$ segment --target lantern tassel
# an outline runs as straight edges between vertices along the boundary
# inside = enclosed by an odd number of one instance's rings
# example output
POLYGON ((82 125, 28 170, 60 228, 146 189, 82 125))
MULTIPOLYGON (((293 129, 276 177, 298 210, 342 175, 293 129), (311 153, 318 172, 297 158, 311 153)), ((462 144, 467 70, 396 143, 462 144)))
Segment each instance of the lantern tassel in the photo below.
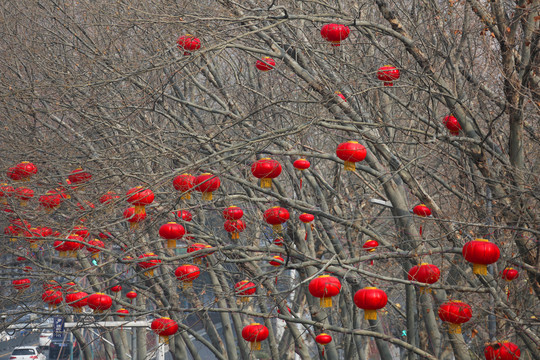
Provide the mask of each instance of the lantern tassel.
POLYGON ((179 198, 182 200, 190 200, 191 198, 191 192, 188 192, 186 193, 179 198))
POLYGON ((421 225, 419 229, 420 236, 422 236, 423 230, 421 225))
POLYGON ((333 307, 332 306, 332 298, 330 297, 324 297, 320 298, 320 307, 325 308, 333 307))
POLYGON ((145 276, 150 277, 152 277, 154 274, 154 269, 149 269, 151 270, 148 270, 144 272, 145 276))
POLYGON ((191 289, 193 286, 193 285, 192 281, 184 281, 183 284, 182 288, 185 290, 187 289, 191 289))
POLYGON ((167 242, 167 248, 171 249, 176 248, 177 244, 176 240, 174 239, 168 239, 167 242))
POLYGON ((207 201, 211 201, 213 198, 212 192, 203 192, 202 195, 202 200, 207 201))
POLYGON ((270 178, 262 178, 261 181, 261 188, 271 188, 272 186, 272 179, 270 178))
POLYGON ((509 301, 510 291, 508 284, 505 288, 505 291, 507 295, 507 301, 509 301))
POLYGON ((322 350, 322 356, 324 359, 325 352, 325 348, 323 345, 322 350))
POLYGON ((92 256, 92 258, 97 260, 98 258, 99 260, 99 252, 97 253, 92 254, 91 258, 92 256))
POLYGON ((251 350, 253 351, 257 351, 261 350, 261 342, 256 341, 251 343, 251 350))
POLYGON ((141 214, 145 213, 145 206, 143 205, 135 205, 135 210, 134 208, 135 214, 141 214))
POLYGON ((135 230, 137 230, 139 228, 139 224, 135 222, 131 222, 130 225, 130 229, 135 230))
POLYGON ((478 264, 474 263, 473 266, 473 273, 479 275, 487 275, 487 265, 482 264, 478 264))
POLYGON ((282 228, 281 224, 276 224, 278 225, 273 225, 273 231, 276 233, 281 233, 282 229, 282 228))
POLYGON ((355 171, 356 169, 355 163, 353 162, 345 161, 345 163, 344 170, 347 171, 355 171))
POLYGON ((375 310, 366 309, 365 311, 364 309, 364 318, 367 320, 377 320, 377 311, 375 310))
POLYGON ((299 182, 300 191, 302 188, 302 184, 303 180, 304 179, 300 178, 300 184, 299 182))
POLYGON ((239 239, 239 233, 237 232, 232 232, 231 237, 231 239, 239 239))
POLYGON ((461 325, 459 324, 448 323, 448 330, 450 334, 461 334, 461 325))

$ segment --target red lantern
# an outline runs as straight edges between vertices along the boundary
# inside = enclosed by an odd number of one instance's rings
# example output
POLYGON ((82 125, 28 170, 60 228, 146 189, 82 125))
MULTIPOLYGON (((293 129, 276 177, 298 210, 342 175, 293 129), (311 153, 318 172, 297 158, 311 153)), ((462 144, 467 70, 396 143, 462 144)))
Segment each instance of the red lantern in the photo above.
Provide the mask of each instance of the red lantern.
POLYGON ((19 229, 17 229, 14 225, 10 225, 4 228, 4 234, 9 236, 11 242, 15 242, 20 233, 19 229))
POLYGON ((243 280, 237 283, 234 285, 236 295, 240 297, 240 301, 243 302, 247 302, 251 299, 250 298, 249 296, 255 294, 257 289, 256 285, 254 283, 247 280, 243 280))
POLYGON ((486 360, 519 360, 521 353, 519 348, 516 344, 506 341, 501 342, 497 342, 489 345, 484 348, 484 353, 486 360))
POLYGON ((344 40, 348 37, 350 33, 350 29, 346 26, 341 24, 325 24, 321 30, 321 34, 322 38, 329 42, 331 42, 331 46, 337 47, 340 46, 340 42, 344 40))
POLYGON ((171 319, 166 317, 162 317, 154 320, 151 324, 151 328, 160 338, 160 343, 168 344, 169 340, 169 336, 175 335, 178 330, 178 325, 175 321, 171 319))
MULTIPOLYGON (((368 240, 363 244, 363 248, 368 252, 374 252, 379 245, 379 243, 375 240, 368 240)), ((370 265, 373 265, 373 260, 371 260, 370 265)))
POLYGON ((135 212, 135 208, 134 207, 130 207, 124 211, 123 215, 127 220, 130 224, 130 228, 132 229, 136 229, 139 227, 139 223, 145 219, 146 217, 146 212, 145 212, 138 214, 135 212))
MULTIPOLYGON (((411 268, 408 273, 408 280, 412 281, 416 281, 421 283, 430 284, 436 283, 440 277, 440 271, 438 267, 434 265, 426 263, 422 263, 419 265, 417 265, 411 268)), ((426 287, 420 286, 420 292, 422 293, 426 287)), ((428 289, 428 293, 429 291, 432 289, 428 289)))
POLYGON ((206 256, 210 255, 210 253, 198 255, 196 253, 201 250, 204 249, 211 248, 211 246, 206 244, 199 243, 196 243, 189 245, 187 249, 187 253, 194 253, 194 258, 194 262, 199 264, 203 261, 201 259, 206 257, 206 256))
POLYGON ((58 305, 62 302, 63 298, 63 296, 61 292, 56 290, 46 290, 42 295, 42 300, 47 304, 48 304, 49 309, 56 309, 57 305, 58 305))
POLYGON ((276 237, 273 242, 275 245, 279 246, 283 246, 284 242, 283 238, 281 237, 276 237))
POLYGON ((309 284, 308 289, 311 295, 315 297, 320 298, 320 306, 324 308, 332 307, 332 297, 338 295, 341 289, 341 284, 338 278, 328 275, 322 275, 318 277, 311 280, 309 284))
POLYGON ((413 208, 413 212, 418 216, 425 217, 427 217, 431 215, 431 211, 427 206, 423 204, 419 204, 413 208))
POLYGON ((194 190, 202 193, 202 199, 206 201, 211 201, 213 197, 212 193, 219 188, 221 183, 218 177, 210 173, 205 173, 196 177, 194 182, 195 186, 194 185, 194 190))
POLYGON ((138 266, 146 271, 143 273, 148 277, 150 277, 154 275, 154 269, 158 267, 160 265, 161 261, 160 259, 152 259, 144 260, 145 259, 149 257, 157 257, 157 255, 153 253, 146 253, 139 256, 139 259, 143 259, 144 261, 142 261, 138 262, 138 266))
POLYGON ((0 185, 0 204, 6 205, 8 203, 7 198, 13 196, 15 192, 15 189, 11 186, 8 185, 4 183, 0 185))
POLYGON ((379 68, 377 73, 377 77, 379 80, 384 82, 384 86, 393 86, 393 82, 398 80, 400 77, 400 73, 399 69, 393 66, 389 65, 386 65, 379 68))
POLYGON ((345 162, 344 170, 349 171, 355 171, 356 167, 354 163, 359 162, 364 160, 367 154, 366 148, 362 145, 355 141, 349 141, 340 144, 337 148, 336 154, 339 158, 345 162))
POLYGON ((87 302, 89 307, 93 310, 94 310, 94 313, 102 313, 107 310, 111 308, 112 304, 112 298, 109 296, 105 294, 101 293, 96 293, 89 296, 87 302))
POLYGON ((261 342, 268 338, 269 334, 269 331, 267 327, 258 323, 251 323, 251 324, 243 328, 242 333, 242 337, 247 341, 251 343, 250 347, 252 351, 259 351, 261 348, 261 342))
POLYGON ((26 161, 24 161, 18 164, 17 164, 15 168, 15 172, 20 176, 21 180, 30 180, 31 177, 37 173, 37 168, 33 163, 26 161))
POLYGON ((73 282, 67 282, 64 286, 65 290, 69 293, 69 292, 73 292, 75 287, 76 287, 76 284, 73 282))
POLYGON ((131 302, 137 297, 137 293, 134 291, 128 291, 130 292, 126 293, 126 297, 131 300, 129 301, 131 302))
POLYGON ((99 254, 101 250, 105 247, 105 245, 103 241, 96 239, 94 239, 87 242, 86 248, 91 254, 92 252, 92 258, 97 259, 99 259, 99 254))
POLYGON ((123 318, 128 315, 129 315, 129 310, 123 308, 116 310, 116 314, 119 318, 123 318))
POLYGON ((347 102, 347 101, 344 95, 339 91, 335 91, 335 94, 339 97, 345 102, 347 102))
POLYGON ((460 124, 457 119, 452 115, 448 115, 444 117, 443 122, 445 126, 450 132, 451 135, 455 136, 459 135, 459 133, 462 129, 461 125, 460 124))
POLYGON ((173 186, 176 190, 182 193, 180 200, 187 200, 191 199, 191 191, 194 186, 195 177, 187 172, 176 177, 173 181, 173 186))
POLYGON ((223 211, 223 215, 226 220, 234 221, 242 218, 244 214, 242 209, 236 206, 230 206, 223 211))
POLYGON ((71 257, 77 257, 77 252, 85 247, 84 240, 81 236, 75 235, 69 235, 67 239, 70 240, 75 240, 73 241, 65 241, 65 245, 68 252, 71 257))
POLYGON ((298 170, 303 171, 309 168, 311 164, 310 163, 309 161, 303 158, 302 158, 293 162, 293 166, 298 170))
POLYGON ((60 240, 56 240, 53 244, 54 249, 59 252, 59 256, 62 257, 66 257, 67 255, 68 248, 65 241, 60 240))
POLYGON ((480 275, 487 275, 487 265, 494 263, 500 258, 500 251, 497 245, 486 239, 476 239, 476 240, 468 242, 462 247, 462 254, 467 261, 473 263, 473 273, 480 275))
POLYGON ((290 217, 289 213, 286 209, 276 206, 266 210, 263 216, 264 219, 268 224, 273 226, 273 231, 279 234, 282 230, 282 226, 290 217))
POLYGON ((183 283, 183 289, 192 288, 192 282, 199 277, 200 273, 200 269, 196 265, 185 264, 178 267, 175 271, 175 275, 178 280, 183 283))
POLYGON ((505 268, 502 272, 501 276, 503 279, 507 281, 511 281, 518 278, 519 277, 519 273, 518 270, 511 268, 505 268))
POLYGON ((246 227, 245 223, 241 220, 237 220, 233 221, 227 220, 224 224, 224 228, 227 232, 231 233, 231 239, 239 239, 239 233, 244 231, 246 227))
POLYGON ((176 211, 173 211, 173 215, 174 214, 180 219, 186 222, 191 222, 193 217, 191 213, 192 212, 190 212, 186 210, 180 210, 176 211))
POLYGON ((16 171, 16 167, 10 167, 7 171, 7 175, 10 179, 14 181, 18 181, 22 180, 22 178, 20 174, 16 171))
POLYGON ((159 230, 159 236, 167 240, 167 248, 176 248, 176 242, 182 238, 185 234, 185 230, 183 226, 174 222, 169 222, 161 226, 159 230))
POLYGON ((21 292, 27 289, 31 286, 31 282, 29 279, 25 278, 23 279, 17 279, 12 281, 12 284, 14 288, 15 289, 19 292, 21 292))
POLYGON ((62 196, 55 190, 50 190, 44 195, 40 196, 39 201, 42 207, 48 212, 50 212, 59 206, 63 200, 62 196))
POLYGON ((100 197, 99 202, 102 204, 109 204, 115 200, 120 198, 120 196, 114 192, 112 191, 108 191, 108 192, 100 197))
POLYGON ((190 34, 187 34, 182 36, 177 40, 177 44, 179 49, 184 51, 185 56, 189 55, 193 52, 200 49, 201 45, 200 39, 197 38, 190 34))
POLYGON ((135 206, 135 213, 140 214, 145 213, 145 206, 149 205, 153 202, 155 197, 153 192, 149 189, 145 189, 141 186, 137 186, 129 190, 126 194, 128 196, 127 201, 131 204, 135 206))
POLYGON ((66 295, 66 302, 69 306, 73 308, 75 313, 81 313, 83 308, 88 304, 88 294, 84 292, 80 291, 78 292, 72 292, 66 295))
POLYGON ((20 201, 20 205, 24 207, 25 206, 26 206, 28 201, 34 196, 34 192, 32 189, 24 187, 18 187, 15 191, 15 197, 17 197, 20 201))
POLYGON ((281 165, 278 161, 268 158, 264 158, 255 162, 251 167, 251 171, 254 177, 261 179, 261 188, 271 188, 272 184, 272 179, 274 179, 280 175, 282 171, 281 165))
POLYGON ((306 213, 304 213, 299 216, 300 221, 302 221, 304 223, 309 223, 313 221, 314 219, 314 215, 306 213))
POLYGON ((354 302, 358 308, 364 309, 364 318, 367 320, 377 320, 377 310, 385 307, 387 303, 388 299, 386 294, 383 290, 372 287, 367 287, 356 292, 354 296, 354 302))
POLYGON ((116 285, 112 287, 111 286, 111 290, 113 293, 117 293, 121 291, 122 290, 122 286, 120 285, 116 285))
POLYGON ((69 181, 72 185, 77 185, 85 183, 91 180, 92 179, 92 175, 81 168, 76 168, 78 169, 73 170, 68 177, 69 181))
POLYGON ((441 320, 448 323, 449 327, 449 333, 461 334, 461 324, 468 322, 472 316, 472 311, 471 307, 467 304, 463 302, 454 300, 455 301, 450 301, 443 304, 439 307, 438 315, 441 320))
POLYGON ((43 284, 43 290, 58 290, 62 288, 62 287, 58 282, 54 280, 51 280, 43 284))
POLYGON ((285 261, 284 260, 281 256, 273 256, 273 258, 274 260, 269 261, 269 264, 273 266, 278 267, 284 264, 285 261))
POLYGON ((78 225, 73 228, 73 233, 85 239, 89 237, 90 233, 86 227, 82 225, 78 225))
POLYGON ((315 339, 315 341, 319 344, 323 346, 322 351, 322 355, 324 358, 324 353, 325 351, 324 346, 332 342, 332 338, 329 334, 325 333, 320 333, 322 334, 317 335, 315 339))
POLYGON ((269 57, 264 57, 260 60, 257 60, 256 65, 255 65, 257 69, 264 72, 272 70, 275 66, 276 64, 275 60, 269 57))

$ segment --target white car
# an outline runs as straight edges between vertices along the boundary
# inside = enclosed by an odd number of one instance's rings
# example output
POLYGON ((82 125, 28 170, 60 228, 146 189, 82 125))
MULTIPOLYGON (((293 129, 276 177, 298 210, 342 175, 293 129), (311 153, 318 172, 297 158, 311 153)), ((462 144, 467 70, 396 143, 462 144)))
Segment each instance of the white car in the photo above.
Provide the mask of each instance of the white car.
POLYGON ((36 359, 41 360, 46 360, 46 356, 40 352, 38 346, 22 346, 14 348, 14 349, 9 359, 12 360, 32 360, 36 359))
POLYGON ((40 333, 39 344, 40 347, 49 347, 50 345, 53 333, 49 330, 45 330, 40 333))

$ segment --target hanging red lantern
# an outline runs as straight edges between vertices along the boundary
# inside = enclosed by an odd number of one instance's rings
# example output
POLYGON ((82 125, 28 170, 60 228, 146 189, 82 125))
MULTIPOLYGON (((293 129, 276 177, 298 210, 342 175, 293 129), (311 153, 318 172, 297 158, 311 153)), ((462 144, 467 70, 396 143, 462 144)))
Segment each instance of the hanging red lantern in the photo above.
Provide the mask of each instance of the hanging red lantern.
POLYGON ((257 60, 256 65, 255 65, 257 69, 264 72, 272 70, 275 66, 276 64, 275 60, 270 57, 264 57, 260 60, 257 60))
POLYGON ((350 29, 346 26, 341 24, 327 24, 322 27, 321 31, 321 35, 324 40, 331 42, 331 46, 337 47, 340 46, 340 42, 344 40, 348 37, 350 33, 350 29))
POLYGON ((463 129, 457 119, 452 115, 448 115, 444 117, 443 122, 445 126, 450 132, 450 134, 454 136, 458 136, 460 131, 463 129))
POLYGON ((196 177, 194 182, 195 186, 194 185, 194 190, 202 193, 202 200, 211 201, 213 197, 212 193, 219 188, 221 184, 220 179, 216 176, 210 173, 205 173, 196 177))
POLYGON ((33 163, 26 161, 24 161, 16 165, 15 170, 22 180, 30 180, 31 177, 37 173, 37 168, 33 163))
POLYGON ((490 344, 484 348, 484 353, 486 360, 519 360, 521 353, 519 347, 515 344, 511 342, 507 341, 503 341, 490 344))
POLYGON ((23 235, 30 244, 31 249, 38 249, 39 246, 41 242, 41 235, 40 231, 36 228, 31 228, 30 231, 25 231, 24 230, 23 235))
POLYGON ((290 215, 288 211, 284 208, 277 206, 269 209, 265 211, 263 217, 266 223, 273 226, 273 231, 276 233, 280 233, 282 230, 282 225, 289 219, 290 215))
POLYGON ((145 260, 146 258, 151 257, 157 257, 157 255, 153 253, 149 252, 151 253, 146 253, 139 256, 139 260, 140 259, 145 261, 139 261, 138 264, 139 267, 145 270, 144 274, 148 277, 152 277, 154 274, 154 270, 161 264, 161 260, 156 258, 157 259, 149 259, 145 260))
POLYGON ((17 279, 12 281, 12 284, 15 290, 16 290, 19 292, 21 292, 27 289, 31 286, 31 282, 30 279, 25 278, 23 279, 17 279))
POLYGON ((129 315, 129 310, 128 310, 124 308, 121 308, 116 311, 116 315, 120 318, 125 318, 125 316, 129 315))
POLYGON ((332 342, 332 338, 329 334, 325 333, 320 333, 322 334, 317 335, 315 339, 315 340, 318 344, 322 345, 322 356, 324 357, 325 350, 324 346, 332 342))
POLYGON ((236 220, 240 220, 243 216, 244 214, 242 209, 236 206, 231 206, 223 210, 223 215, 226 220, 234 221, 236 220))
POLYGON ((173 320, 167 317, 164 317, 153 320, 151 324, 151 328, 160 338, 160 343, 169 344, 169 336, 175 335, 178 330, 178 324, 173 320))
POLYGON ((515 269, 511 268, 506 268, 502 271, 501 275, 502 279, 506 280, 507 281, 511 281, 518 278, 519 276, 519 271, 515 269))
POLYGON ((280 247, 284 245, 284 241, 283 237, 276 237, 273 242, 275 245, 280 246, 280 247))
POLYGON ((256 293, 257 288, 256 285, 248 280, 242 280, 235 284, 235 287, 234 285, 236 295, 240 297, 240 301, 243 302, 247 302, 250 300, 250 296, 256 293))
POLYGON ((18 187, 15 191, 15 197, 19 199, 20 201, 20 206, 26 206, 29 200, 34 197, 34 192, 32 189, 25 187, 18 187))
POLYGON ((122 286, 120 285, 116 285, 111 287, 111 292, 116 293, 120 292, 122 290, 122 286))
POLYGON ((267 327, 258 323, 251 323, 251 324, 243 328, 242 333, 242 337, 247 341, 251 343, 250 347, 252 351, 259 351, 261 348, 261 342, 268 338, 269 334, 269 331, 267 327))
POLYGON ((105 245, 104 242, 98 239, 92 239, 87 242, 86 248, 91 254, 92 252, 92 258, 97 259, 99 259, 99 255, 100 251, 104 249, 105 245))
POLYGON ((358 308, 364 309, 364 318, 367 320, 377 320, 377 310, 385 307, 387 303, 388 299, 386 293, 382 290, 375 287, 367 287, 356 292, 354 296, 354 302, 358 308))
POLYGON ((49 280, 42 285, 44 291, 49 290, 57 290, 62 289, 62 286, 55 280, 49 280))
POLYGON ((356 167, 354 163, 362 161, 366 158, 367 153, 366 148, 362 145, 355 141, 349 141, 340 144, 337 148, 336 154, 339 158, 345 162, 344 170, 349 171, 355 171, 356 167))
POLYGON ((213 248, 212 247, 212 246, 205 244, 199 243, 196 243, 189 245, 187 249, 187 253, 193 253, 194 257, 194 262, 198 264, 202 263, 202 259, 209 255, 210 255, 210 253, 200 254, 195 254, 198 252, 203 249, 213 248))
POLYGON ((269 264, 275 267, 278 267, 283 265, 285 261, 282 256, 273 256, 273 260, 269 261, 269 264))
POLYGON ((69 293, 75 291, 76 284, 73 282, 68 282, 62 287, 69 293))
POLYGON ((190 211, 184 210, 179 210, 177 211, 173 211, 173 214, 177 216, 180 219, 186 222, 191 222, 193 217, 193 216, 190 211))
POLYGON ((462 247, 462 254, 467 261, 473 263, 473 273, 480 275, 487 275, 487 265, 494 263, 500 258, 500 251, 497 245, 486 239, 476 239, 476 240, 468 242, 462 247))
POLYGON ((82 225, 78 225, 73 228, 73 233, 83 238, 84 239, 88 238, 90 235, 90 233, 86 227, 82 225))
POLYGON ((272 179, 274 179, 280 175, 282 171, 281 165, 278 161, 268 158, 264 158, 259 160, 252 164, 251 168, 251 172, 253 176, 261 180, 260 184, 261 188, 271 188, 272 184, 272 179))
POLYGON ((68 248, 65 241, 61 240, 56 240, 53 244, 54 249, 59 252, 59 256, 62 257, 66 257, 67 255, 68 248))
POLYGON ((239 233, 244 231, 246 227, 245 223, 241 220, 237 220, 233 221, 227 220, 224 224, 224 229, 231 234, 231 239, 239 239, 239 233))
POLYGON ((335 94, 339 97, 345 102, 347 102, 347 101, 344 95, 339 91, 335 91, 335 94))
POLYGON ((177 41, 177 44, 179 49, 184 51, 185 56, 189 55, 193 52, 199 50, 201 47, 201 43, 199 38, 197 38, 190 34, 185 34, 187 35, 180 36, 177 41))
POLYGON ((138 294, 134 291, 130 291, 126 293, 126 297, 131 300, 129 301, 131 302, 136 298, 138 294))
POLYGON ((153 203, 155 196, 151 189, 146 189, 141 186, 137 186, 127 191, 126 196, 128 196, 127 201, 131 204, 135 206, 135 213, 140 214, 145 213, 145 207, 153 203))
POLYGON ((76 168, 78 169, 73 170, 68 177, 69 181, 72 185, 78 185, 89 182, 92 178, 92 175, 81 168, 76 168))
POLYGON ((315 297, 320 298, 320 307, 325 308, 332 307, 332 297, 338 295, 341 289, 341 284, 339 280, 335 277, 328 275, 321 275, 316 278, 312 279, 309 284, 308 289, 311 295, 315 297))
POLYGON ((88 306, 93 310, 94 310, 94 313, 102 313, 107 310, 111 308, 112 304, 112 298, 109 296, 103 293, 96 293, 89 296, 87 302, 88 306))
MULTIPOLYGON (((411 268, 408 273, 408 280, 428 284, 434 284, 439 280, 440 276, 440 272, 439 268, 435 265, 426 263, 422 263, 419 265, 417 265, 411 268)), ((425 287, 421 286, 420 289, 420 293, 424 292, 425 287)), ((428 292, 432 291, 428 288, 428 292)))
POLYGON ((76 235, 69 235, 67 239, 70 240, 74 240, 72 241, 65 241, 65 245, 70 256, 73 257, 77 257, 77 252, 85 247, 84 239, 80 236, 76 235))
MULTIPOLYGON (((368 240, 363 244, 363 248, 368 252, 374 252, 379 245, 379 243, 375 240, 368 240)), ((369 265, 373 265, 373 260, 371 260, 369 265)))
POLYGON ((293 162, 293 167, 300 171, 303 171, 309 168, 311 164, 310 163, 309 161, 303 158, 299 159, 298 159, 293 162))
POLYGON ((67 304, 74 309, 74 312, 78 313, 82 313, 82 309, 88 304, 88 294, 84 292, 80 291, 76 292, 71 292, 67 294, 65 299, 67 304))
POLYGON ((116 193, 113 191, 108 191, 108 192, 101 196, 99 200, 100 203, 106 205, 104 204, 109 204, 115 200, 120 198, 120 196, 116 193))
POLYGON ((124 218, 130 223, 130 228, 132 229, 136 229, 139 227, 139 223, 146 219, 146 212, 145 212, 138 214, 135 212, 135 208, 133 207, 129 207, 131 208, 126 209, 123 214, 124 218))
POLYGON ((63 199, 61 195, 55 190, 50 190, 44 195, 40 196, 39 201, 40 205, 48 212, 50 212, 57 208, 62 203, 63 199))
POLYGON ((413 208, 413 213, 417 215, 417 216, 426 217, 431 216, 431 211, 427 206, 423 204, 419 204, 413 208))
POLYGON ((55 290, 46 290, 42 295, 42 300, 47 304, 48 304, 49 309, 56 309, 57 306, 62 302, 63 298, 62 292, 55 290))
POLYGON ((162 238, 167 240, 167 248, 176 248, 177 240, 179 240, 185 235, 185 230, 183 226, 174 222, 169 222, 161 226, 159 230, 159 234, 162 238))
POLYGON ((442 304, 439 308, 438 312, 439 318, 443 321, 448 323, 449 329, 449 333, 461 334, 461 324, 468 322, 472 316, 472 311, 471 307, 467 304, 460 301, 454 300, 442 304))
POLYGON ((192 288, 192 282, 200 276, 200 270, 197 266, 189 264, 185 264, 178 267, 175 271, 175 275, 178 280, 183 283, 183 289, 192 288))
POLYGON ((22 180, 22 179, 21 175, 17 172, 16 167, 10 167, 7 171, 7 175, 10 179, 14 181, 18 181, 22 180))
POLYGON ((377 72, 377 77, 379 80, 384 82, 384 86, 393 86, 393 82, 398 80, 400 77, 400 73, 399 69, 394 66, 389 65, 385 65, 385 66, 380 67, 377 72))
POLYGON ((4 234, 9 236, 9 238, 10 242, 14 242, 17 241, 17 237, 19 236, 20 232, 19 228, 18 230, 14 225, 10 225, 4 228, 4 234))
POLYGON ((8 185, 4 183, 0 185, 0 204, 6 205, 8 202, 7 198, 8 198, 14 195, 15 193, 15 189, 11 186, 8 185))
POLYGON ((306 224, 312 222, 314 219, 314 215, 306 213, 304 213, 300 215, 299 216, 300 221, 306 224))
POLYGON ((185 173, 176 177, 173 181, 173 186, 176 190, 181 192, 182 194, 180 198, 182 200, 187 200, 191 199, 191 191, 194 186, 195 176, 185 173))

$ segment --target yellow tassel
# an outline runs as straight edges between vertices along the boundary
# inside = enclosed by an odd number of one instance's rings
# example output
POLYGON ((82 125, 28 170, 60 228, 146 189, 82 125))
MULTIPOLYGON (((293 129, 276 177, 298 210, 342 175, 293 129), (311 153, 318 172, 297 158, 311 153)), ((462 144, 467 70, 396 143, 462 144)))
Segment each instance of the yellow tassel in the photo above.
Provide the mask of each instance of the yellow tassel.
POLYGON ((367 320, 377 320, 377 311, 375 310, 364 310, 364 318, 367 320))
POLYGON ((143 205, 135 205, 134 209, 135 213, 136 214, 140 214, 145 213, 145 206, 143 205))
POLYGON ((251 343, 251 350, 253 351, 257 351, 261 350, 261 343, 257 341, 251 343))
POLYGON ((344 170, 347 171, 355 171, 356 167, 355 168, 355 163, 353 162, 345 161, 345 163, 344 170))
POLYGON ((152 277, 154 274, 154 269, 151 269, 144 272, 144 274, 148 277, 152 277))
POLYGON ((99 259, 99 253, 93 253, 92 256, 93 259, 99 259))
POLYGON ((448 323, 448 330, 450 334, 461 334, 461 325, 459 324, 448 323))
POLYGON ((479 275, 487 275, 487 265, 482 264, 478 264, 474 263, 473 266, 473 273, 479 275))
POLYGON ((203 192, 202 195, 202 200, 209 201, 211 201, 213 198, 212 192, 203 192))
POLYGON ((262 178, 261 181, 261 188, 271 188, 272 186, 272 179, 270 178, 262 178))
POLYGON ((174 239, 168 239, 167 242, 167 248, 172 249, 172 248, 176 248, 177 244, 176 240, 174 239))
POLYGON ((188 192, 187 193, 181 196, 180 199, 183 200, 190 200, 191 198, 191 194, 192 193, 188 192))
POLYGON ((320 307, 325 308, 332 307, 332 298, 330 297, 323 297, 321 298, 320 299, 320 307))
POLYGON ((282 225, 280 224, 276 225, 273 225, 273 231, 276 233, 281 233, 282 229, 282 225))

